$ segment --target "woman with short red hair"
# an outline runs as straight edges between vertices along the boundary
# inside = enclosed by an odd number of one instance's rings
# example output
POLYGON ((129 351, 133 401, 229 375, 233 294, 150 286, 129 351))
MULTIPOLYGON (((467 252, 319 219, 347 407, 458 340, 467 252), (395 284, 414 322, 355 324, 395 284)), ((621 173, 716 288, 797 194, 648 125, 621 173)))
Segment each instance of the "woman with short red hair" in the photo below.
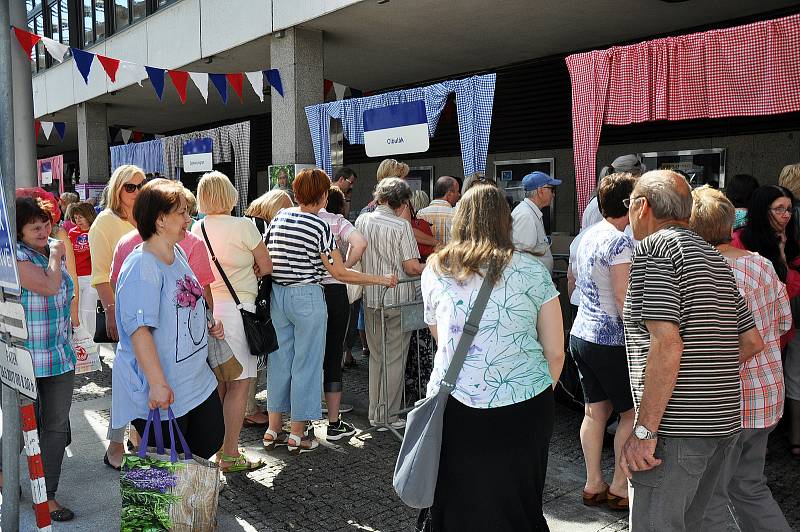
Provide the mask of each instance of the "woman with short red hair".
POLYGON ((293 191, 298 207, 282 210, 273 218, 266 235, 267 245, 272 261, 272 274, 271 315, 277 335, 279 349, 268 357, 267 379, 269 427, 263 438, 265 448, 272 449, 277 445, 287 445, 290 453, 297 454, 314 450, 319 445, 312 437, 304 436, 305 421, 320 419, 321 415, 322 364, 326 338, 327 312, 321 281, 328 275, 348 284, 395 286, 398 277, 368 275, 346 268, 335 242, 330 226, 317 215, 327 203, 330 179, 322 169, 302 170, 293 181, 293 191), (283 412, 291 413, 291 433, 281 432, 283 412))

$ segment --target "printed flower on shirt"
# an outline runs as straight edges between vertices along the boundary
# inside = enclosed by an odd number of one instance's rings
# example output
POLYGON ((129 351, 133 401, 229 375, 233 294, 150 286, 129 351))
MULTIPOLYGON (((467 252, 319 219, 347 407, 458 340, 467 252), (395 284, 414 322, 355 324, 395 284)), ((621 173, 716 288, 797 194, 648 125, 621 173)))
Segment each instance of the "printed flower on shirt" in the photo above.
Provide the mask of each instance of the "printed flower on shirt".
POLYGON ((198 300, 203 297, 203 290, 197 281, 188 275, 185 275, 184 278, 177 281, 176 298, 176 303, 179 308, 188 308, 195 309, 198 300))

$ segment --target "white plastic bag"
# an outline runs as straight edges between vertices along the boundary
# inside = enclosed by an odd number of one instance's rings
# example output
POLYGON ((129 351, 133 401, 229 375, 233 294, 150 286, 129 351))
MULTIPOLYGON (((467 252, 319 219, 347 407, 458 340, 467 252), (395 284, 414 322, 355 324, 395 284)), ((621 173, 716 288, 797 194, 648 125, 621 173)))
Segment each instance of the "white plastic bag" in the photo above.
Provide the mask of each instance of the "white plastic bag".
POLYGON ((102 368, 99 353, 99 347, 85 328, 81 325, 74 329, 72 342, 76 355, 75 374, 77 375, 101 370, 102 368))

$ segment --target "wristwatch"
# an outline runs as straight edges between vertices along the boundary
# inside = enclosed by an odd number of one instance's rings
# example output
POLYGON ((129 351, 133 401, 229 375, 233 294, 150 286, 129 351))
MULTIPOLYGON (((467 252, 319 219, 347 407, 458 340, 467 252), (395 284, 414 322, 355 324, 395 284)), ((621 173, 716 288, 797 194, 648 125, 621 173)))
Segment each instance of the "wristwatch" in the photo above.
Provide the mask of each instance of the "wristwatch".
POLYGON ((657 433, 651 431, 642 425, 638 424, 634 428, 634 434, 637 439, 644 440, 651 440, 657 438, 657 433))

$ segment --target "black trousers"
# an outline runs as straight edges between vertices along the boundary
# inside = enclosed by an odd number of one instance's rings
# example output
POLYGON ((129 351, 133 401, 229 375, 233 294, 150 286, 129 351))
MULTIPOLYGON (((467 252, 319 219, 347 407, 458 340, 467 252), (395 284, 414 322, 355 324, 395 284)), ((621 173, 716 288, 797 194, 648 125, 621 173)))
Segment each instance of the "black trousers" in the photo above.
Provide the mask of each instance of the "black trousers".
MULTIPOLYGON (((177 423, 192 453, 197 456, 208 459, 221 449, 225 431, 222 404, 217 390, 213 390, 205 401, 184 415, 176 418, 177 423)), ((165 448, 169 446, 169 429, 168 420, 161 420, 165 448)), ((146 423, 146 419, 135 419, 131 422, 141 436, 143 435, 146 423)), ((146 446, 155 447, 155 431, 151 429, 146 446)), ((183 448, 179 441, 175 441, 178 453, 184 453, 183 448)))
POLYGON ((505 407, 482 409, 467 407, 450 396, 444 415, 442 447, 434 504, 430 511, 430 529, 436 532, 447 531, 466 532, 470 531, 547 532, 549 528, 542 513, 542 502, 548 458, 549 446, 554 424, 554 402, 552 389, 549 387, 534 398, 505 407), (488 428, 487 435, 502 435, 507 437, 502 441, 495 441, 490 438, 480 442, 475 441, 476 434, 481 433, 481 427, 488 428))
POLYGON ((74 370, 60 375, 49 377, 36 378, 38 398, 34 404, 37 423, 41 456, 44 472, 47 495, 48 499, 54 499, 59 483, 65 449, 71 442, 71 432, 69 416, 74 385, 75 375, 74 370))
POLYGON ((350 313, 350 307, 347 293, 346 284, 323 284, 328 316, 325 351, 323 365, 323 388, 325 392, 340 392, 342 388, 342 366, 343 344, 347 330, 350 313))

